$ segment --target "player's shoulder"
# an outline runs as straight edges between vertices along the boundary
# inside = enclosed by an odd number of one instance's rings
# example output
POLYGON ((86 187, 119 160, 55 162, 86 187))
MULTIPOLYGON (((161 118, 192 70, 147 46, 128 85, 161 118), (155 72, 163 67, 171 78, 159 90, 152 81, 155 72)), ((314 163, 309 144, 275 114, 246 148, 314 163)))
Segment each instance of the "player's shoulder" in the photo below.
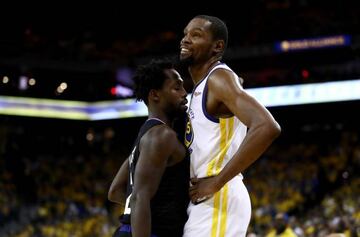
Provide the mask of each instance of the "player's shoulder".
POLYGON ((236 84, 240 86, 241 86, 241 81, 240 81, 238 76, 232 71, 227 69, 219 68, 211 73, 209 76, 208 81, 208 87, 212 90, 221 90, 219 91, 227 90, 232 87, 236 84))
POLYGON ((156 126, 155 126, 148 131, 146 135, 146 139, 148 139, 152 142, 161 143, 169 143, 174 140, 177 139, 177 135, 175 131, 171 128, 168 126, 164 124, 156 126))
POLYGON ((214 68, 214 70, 210 73, 209 78, 211 80, 213 80, 217 78, 220 78, 232 80, 238 77, 233 70, 229 67, 225 65, 219 65, 218 67, 214 68))

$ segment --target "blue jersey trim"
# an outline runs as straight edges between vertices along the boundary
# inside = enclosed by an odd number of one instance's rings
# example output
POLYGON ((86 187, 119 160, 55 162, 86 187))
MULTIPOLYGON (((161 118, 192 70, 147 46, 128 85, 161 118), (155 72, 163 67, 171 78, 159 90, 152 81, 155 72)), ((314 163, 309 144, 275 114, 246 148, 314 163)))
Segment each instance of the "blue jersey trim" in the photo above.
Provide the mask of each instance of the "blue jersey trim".
POLYGON ((207 119, 208 119, 213 122, 218 123, 219 123, 219 119, 209 114, 206 109, 206 105, 208 90, 208 85, 207 80, 206 82, 203 93, 202 98, 202 107, 203 113, 207 119))
MULTIPOLYGON (((132 231, 131 225, 125 224, 120 227, 120 232, 124 232, 131 233, 132 231)), ((155 235, 151 234, 151 237, 158 237, 155 235)))

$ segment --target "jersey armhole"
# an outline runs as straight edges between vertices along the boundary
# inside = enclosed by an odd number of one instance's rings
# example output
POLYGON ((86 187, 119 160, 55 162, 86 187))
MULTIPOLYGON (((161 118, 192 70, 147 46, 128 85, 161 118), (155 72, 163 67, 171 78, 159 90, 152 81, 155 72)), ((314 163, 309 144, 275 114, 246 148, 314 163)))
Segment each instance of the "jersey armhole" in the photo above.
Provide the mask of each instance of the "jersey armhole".
POLYGON ((202 110, 205 117, 211 121, 215 123, 219 123, 219 119, 211 115, 207 112, 206 106, 208 90, 208 79, 205 83, 204 89, 202 97, 202 110))

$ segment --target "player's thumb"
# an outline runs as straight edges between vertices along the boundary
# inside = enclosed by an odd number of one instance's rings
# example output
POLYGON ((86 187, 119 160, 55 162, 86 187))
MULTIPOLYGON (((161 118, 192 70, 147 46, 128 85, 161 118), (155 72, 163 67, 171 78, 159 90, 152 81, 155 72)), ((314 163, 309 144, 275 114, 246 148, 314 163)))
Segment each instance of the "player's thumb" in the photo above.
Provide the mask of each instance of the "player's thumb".
POLYGON ((190 181, 192 185, 194 185, 198 182, 198 178, 196 177, 192 178, 191 177, 190 181))

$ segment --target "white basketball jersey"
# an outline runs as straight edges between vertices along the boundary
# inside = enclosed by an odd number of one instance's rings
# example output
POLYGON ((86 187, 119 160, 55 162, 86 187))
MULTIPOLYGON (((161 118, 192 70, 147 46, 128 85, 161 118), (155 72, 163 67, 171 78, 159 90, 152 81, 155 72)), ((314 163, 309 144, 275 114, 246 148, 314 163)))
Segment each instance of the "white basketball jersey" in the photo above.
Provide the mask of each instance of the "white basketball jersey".
POLYGON ((191 177, 205 177, 218 174, 221 170, 230 160, 238 149, 246 134, 247 127, 234 116, 230 118, 218 119, 208 114, 206 110, 206 105, 208 88, 207 84, 209 75, 215 70, 220 68, 228 70, 234 73, 238 81, 238 77, 226 64, 218 64, 210 70, 203 80, 198 83, 194 89, 191 98, 188 112, 190 123, 188 120, 185 142, 189 148, 191 156, 191 177))

